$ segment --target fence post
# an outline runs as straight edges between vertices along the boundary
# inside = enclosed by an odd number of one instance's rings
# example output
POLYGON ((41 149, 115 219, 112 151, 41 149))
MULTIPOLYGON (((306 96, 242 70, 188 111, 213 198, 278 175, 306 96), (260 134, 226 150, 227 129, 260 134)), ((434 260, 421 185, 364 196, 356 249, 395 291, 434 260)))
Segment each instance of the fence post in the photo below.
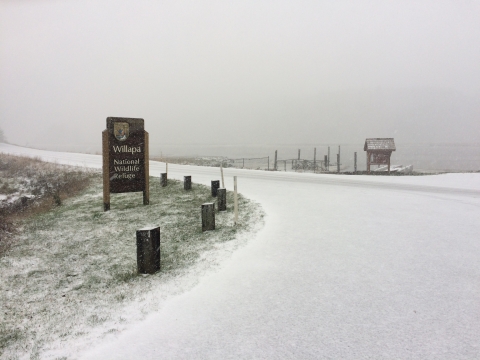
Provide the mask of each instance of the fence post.
POLYGON ((357 152, 354 152, 354 173, 358 172, 357 171, 357 152))
POLYGON ((242 166, 242 170, 244 167, 244 160, 246 159, 242 158, 243 161, 242 166))
POLYGON ((286 173, 286 159, 284 162, 284 170, 286 173))
POLYGON ((152 274, 159 270, 160 270, 160 227, 146 227, 136 231, 137 262, 137 272, 143 274, 152 274))
POLYGON ((218 211, 226 211, 227 209, 226 188, 220 188, 218 189, 217 190, 217 195, 218 207, 218 211))
POLYGON ((327 155, 324 155, 324 165, 326 171, 327 165, 327 155))
POLYGON ((237 225, 238 219, 238 205, 237 186, 237 176, 234 176, 234 224, 237 225))
POLYGON ((217 195, 218 189, 220 186, 220 181, 218 180, 212 180, 211 183, 211 193, 212 197, 216 197, 217 195))
POLYGON ((341 160, 340 151, 340 147, 339 145, 339 149, 338 152, 339 150, 337 157, 337 164, 338 162, 337 169, 338 167, 337 172, 340 172, 340 158, 341 160))
POLYGON ((300 149, 298 149, 298 160, 300 160, 300 149))
POLYGON ((166 187, 167 185, 167 173, 161 173, 160 183, 162 187, 166 187))
POLYGON ((328 151, 327 166, 327 171, 329 171, 330 163, 330 146, 328 147, 328 151))
POLYGON ((270 168, 269 163, 270 165, 269 157, 268 155, 268 168, 267 166, 268 172, 270 168))
POLYGON ((314 164, 313 169, 315 174, 316 172, 316 148, 314 148, 314 164))
POLYGON ((277 171, 277 150, 275 150, 275 154, 274 165, 274 169, 272 170, 277 171))
POLYGON ((201 205, 202 223, 202 232, 210 230, 215 230, 215 204, 213 203, 205 203, 201 205))
POLYGON ((184 176, 184 190, 191 190, 191 176, 184 176))

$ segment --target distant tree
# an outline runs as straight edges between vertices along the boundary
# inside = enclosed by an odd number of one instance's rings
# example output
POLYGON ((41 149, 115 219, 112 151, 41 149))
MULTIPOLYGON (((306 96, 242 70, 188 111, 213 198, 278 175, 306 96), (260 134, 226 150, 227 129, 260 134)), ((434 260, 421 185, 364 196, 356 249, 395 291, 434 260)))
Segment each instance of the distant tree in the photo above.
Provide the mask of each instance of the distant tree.
POLYGON ((4 134, 3 129, 0 128, 0 142, 6 143, 7 141, 4 134))

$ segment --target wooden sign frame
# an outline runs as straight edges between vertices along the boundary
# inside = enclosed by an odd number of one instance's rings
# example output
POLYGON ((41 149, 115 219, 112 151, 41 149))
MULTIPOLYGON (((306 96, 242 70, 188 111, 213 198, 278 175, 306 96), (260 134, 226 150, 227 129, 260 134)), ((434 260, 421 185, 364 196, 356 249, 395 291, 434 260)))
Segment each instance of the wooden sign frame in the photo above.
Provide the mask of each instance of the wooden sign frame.
POLYGON ((367 172, 370 173, 370 169, 371 165, 387 165, 388 167, 388 174, 390 174, 390 162, 392 151, 380 151, 376 150, 378 151, 367 151, 367 172))
POLYGON ((143 205, 149 205, 149 138, 148 133, 144 129, 144 120, 139 118, 108 117, 106 120, 107 129, 102 132, 103 170, 103 203, 104 211, 110 210, 110 193, 138 192, 143 191, 143 205))

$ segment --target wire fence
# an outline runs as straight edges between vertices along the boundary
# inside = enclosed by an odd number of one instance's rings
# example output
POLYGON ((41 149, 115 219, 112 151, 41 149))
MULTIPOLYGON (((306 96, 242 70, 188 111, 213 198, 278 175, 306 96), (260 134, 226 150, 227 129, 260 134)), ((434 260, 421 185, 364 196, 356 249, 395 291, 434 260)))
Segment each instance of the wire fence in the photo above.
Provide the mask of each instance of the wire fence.
POLYGON ((230 167, 246 169, 266 170, 270 170, 270 158, 268 155, 267 157, 251 158, 226 159, 226 167, 230 167))
POLYGON ((222 161, 222 167, 230 167, 244 169, 248 169, 280 171, 314 172, 325 172, 332 168, 335 169, 338 167, 336 162, 331 163, 327 166, 328 161, 322 160, 292 159, 277 159, 276 165, 274 159, 270 159, 270 155, 266 157, 254 158, 238 158, 234 159, 226 158, 222 161))
POLYGON ((273 170, 270 160, 270 156, 250 158, 232 158, 217 156, 204 156, 194 157, 172 156, 162 156, 157 158, 153 157, 151 158, 158 161, 186 165, 192 165, 214 167, 235 168, 261 170, 273 170))
MULTIPOLYGON (((300 158, 300 150, 297 158, 293 159, 277 159, 277 151, 275 151, 275 156, 233 158, 217 156, 197 157, 162 157, 155 159, 161 161, 166 161, 172 163, 215 167, 234 168, 273 171, 284 171, 307 172, 341 172, 341 163, 339 163, 339 154, 333 157, 337 159, 337 162, 331 161, 328 155, 324 155, 324 158, 316 159, 316 148, 315 150, 314 160, 300 158)), ((328 153, 330 156, 330 148, 328 153)))
POLYGON ((295 159, 277 159, 277 167, 272 169, 279 171, 285 171, 308 172, 323 172, 332 171, 332 168, 337 170, 338 165, 335 161, 334 163, 323 160, 317 160, 295 159))

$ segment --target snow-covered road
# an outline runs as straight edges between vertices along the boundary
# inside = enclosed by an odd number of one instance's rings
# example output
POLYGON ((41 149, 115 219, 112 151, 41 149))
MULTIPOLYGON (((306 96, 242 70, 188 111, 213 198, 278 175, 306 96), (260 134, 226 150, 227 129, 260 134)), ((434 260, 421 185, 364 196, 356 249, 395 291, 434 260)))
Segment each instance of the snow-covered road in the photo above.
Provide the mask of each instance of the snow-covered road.
MULTIPOLYGON (((233 188, 232 175, 239 176, 239 192, 261 203, 267 215, 264 228, 245 246, 223 261, 220 268, 203 277, 195 288, 166 302, 160 312, 152 314, 143 322, 77 356, 87 359, 299 359, 472 359, 480 357, 480 174, 453 174, 418 177, 377 177, 298 174, 225 169, 227 188, 233 188)), ((101 156, 46 152, 0 144, 0 151, 41 157, 45 160, 101 168, 101 156)), ((192 181, 207 184, 219 177, 219 169, 174 165, 169 166, 169 177, 181 179, 185 175, 192 175, 192 181)), ((155 176, 164 171, 164 164, 151 162, 150 173, 155 176)))

